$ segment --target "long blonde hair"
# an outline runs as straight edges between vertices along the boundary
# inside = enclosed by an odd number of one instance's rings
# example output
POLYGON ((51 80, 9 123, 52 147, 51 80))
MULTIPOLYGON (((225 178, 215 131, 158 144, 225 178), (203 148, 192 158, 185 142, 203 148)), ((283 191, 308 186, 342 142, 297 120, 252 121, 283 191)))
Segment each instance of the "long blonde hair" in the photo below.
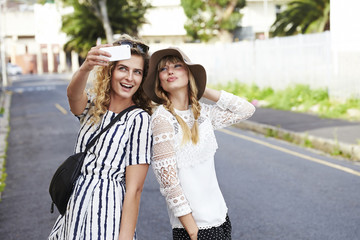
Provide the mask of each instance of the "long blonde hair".
POLYGON ((175 56, 166 56, 160 60, 157 67, 157 72, 166 65, 167 62, 174 63, 182 62, 188 70, 189 76, 188 74, 189 80, 188 88, 189 100, 189 104, 192 105, 192 110, 194 118, 194 123, 191 129, 191 131, 185 121, 178 115, 177 115, 175 111, 172 103, 168 97, 168 93, 162 88, 160 84, 160 80, 158 74, 156 75, 155 88, 155 93, 162 101, 164 108, 168 110, 176 119, 180 125, 183 132, 182 145, 190 141, 191 140, 193 144, 197 144, 199 140, 199 131, 198 120, 200 115, 201 107, 197 98, 198 91, 195 79, 193 75, 187 65, 179 58, 175 56))
MULTIPOLYGON (((99 122, 103 114, 107 111, 110 104, 111 80, 112 74, 117 61, 109 62, 108 66, 100 67, 97 68, 93 85, 93 88, 89 91, 95 95, 93 102, 94 106, 91 109, 92 117, 90 121, 91 124, 95 124, 99 122)), ((143 52, 136 48, 131 48, 131 54, 141 56, 144 61, 144 65, 142 81, 139 88, 136 92, 132 97, 132 101, 139 107, 143 109, 150 114, 152 113, 152 104, 150 99, 146 95, 143 90, 143 83, 146 77, 148 70, 149 60, 149 56, 148 52, 143 52)), ((144 44, 141 40, 132 37, 126 34, 122 34, 118 40, 114 42, 114 46, 118 42, 123 40, 127 40, 133 42, 133 43, 144 44)))

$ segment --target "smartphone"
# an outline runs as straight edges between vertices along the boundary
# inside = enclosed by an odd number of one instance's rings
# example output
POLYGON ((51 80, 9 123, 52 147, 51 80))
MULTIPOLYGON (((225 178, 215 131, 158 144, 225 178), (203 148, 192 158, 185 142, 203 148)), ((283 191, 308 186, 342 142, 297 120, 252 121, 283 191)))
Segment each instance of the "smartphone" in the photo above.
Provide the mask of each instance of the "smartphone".
POLYGON ((121 46, 116 46, 100 48, 100 50, 106 51, 107 52, 111 54, 111 56, 109 59, 109 61, 115 61, 129 59, 131 58, 131 49, 129 45, 119 45, 121 46))

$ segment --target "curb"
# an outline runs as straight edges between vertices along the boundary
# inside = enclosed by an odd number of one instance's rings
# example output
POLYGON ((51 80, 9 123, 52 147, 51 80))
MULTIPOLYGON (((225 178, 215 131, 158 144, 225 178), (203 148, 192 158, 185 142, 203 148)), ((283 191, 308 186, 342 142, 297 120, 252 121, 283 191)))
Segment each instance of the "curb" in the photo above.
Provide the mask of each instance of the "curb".
POLYGON ((303 146, 312 148, 333 155, 338 155, 354 161, 360 161, 360 146, 358 145, 342 143, 335 140, 327 139, 310 135, 306 133, 300 133, 287 130, 269 125, 263 124, 258 123, 247 120, 234 125, 236 127, 265 135, 266 136, 272 137, 280 139, 303 146))
MULTIPOLYGON (((5 166, 6 155, 7 147, 7 138, 10 130, 9 127, 9 123, 10 113, 9 113, 11 98, 11 93, 6 91, 3 92, 1 92, 0 99, 0 108, 4 110, 2 115, 1 113, 0 116, 0 188, 2 184, 4 184, 5 183, 1 182, 3 175, 3 174, 7 174, 4 172, 5 166)), ((1 191, 0 193, 0 202, 1 200, 1 191)))

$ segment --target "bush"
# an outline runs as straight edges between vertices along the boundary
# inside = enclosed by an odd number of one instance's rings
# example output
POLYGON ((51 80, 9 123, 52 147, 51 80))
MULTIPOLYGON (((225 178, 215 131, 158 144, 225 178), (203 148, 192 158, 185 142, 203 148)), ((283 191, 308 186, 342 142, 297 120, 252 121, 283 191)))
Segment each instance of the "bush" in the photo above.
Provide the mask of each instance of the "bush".
POLYGON ((276 91, 269 87, 264 88, 260 88, 254 84, 250 85, 236 81, 233 82, 229 82, 225 85, 221 84, 214 85, 213 88, 218 89, 222 89, 244 98, 256 105, 260 102, 262 102, 261 107, 266 107, 283 110, 288 110, 316 114, 319 116, 327 118, 340 118, 350 120, 360 120, 360 99, 351 98, 343 102, 332 100, 329 97, 327 89, 312 89, 307 85, 298 84, 298 85, 288 87, 283 90, 276 90, 276 91), (351 114, 348 111, 352 109, 351 114))

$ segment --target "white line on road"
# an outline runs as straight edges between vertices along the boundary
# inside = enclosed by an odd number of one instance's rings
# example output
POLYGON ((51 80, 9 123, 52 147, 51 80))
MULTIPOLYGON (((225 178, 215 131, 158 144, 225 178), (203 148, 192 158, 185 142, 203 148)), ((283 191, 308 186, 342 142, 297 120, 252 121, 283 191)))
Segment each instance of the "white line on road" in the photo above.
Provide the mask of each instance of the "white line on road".
POLYGON ((360 172, 354 170, 350 168, 344 167, 340 165, 335 164, 316 158, 312 157, 293 151, 289 150, 285 148, 274 145, 254 138, 250 137, 237 133, 231 131, 226 129, 219 129, 219 131, 220 131, 227 134, 241 138, 245 140, 260 144, 279 151, 283 152, 314 162, 343 171, 357 176, 360 176, 360 172))
POLYGON ((26 87, 18 87, 13 89, 12 91, 16 93, 30 92, 43 91, 49 91, 54 90, 57 88, 54 86, 28 86, 26 87))
POLYGON ((60 105, 56 103, 55 106, 57 109, 65 115, 67 114, 66 108, 65 110, 61 105, 60 105))

